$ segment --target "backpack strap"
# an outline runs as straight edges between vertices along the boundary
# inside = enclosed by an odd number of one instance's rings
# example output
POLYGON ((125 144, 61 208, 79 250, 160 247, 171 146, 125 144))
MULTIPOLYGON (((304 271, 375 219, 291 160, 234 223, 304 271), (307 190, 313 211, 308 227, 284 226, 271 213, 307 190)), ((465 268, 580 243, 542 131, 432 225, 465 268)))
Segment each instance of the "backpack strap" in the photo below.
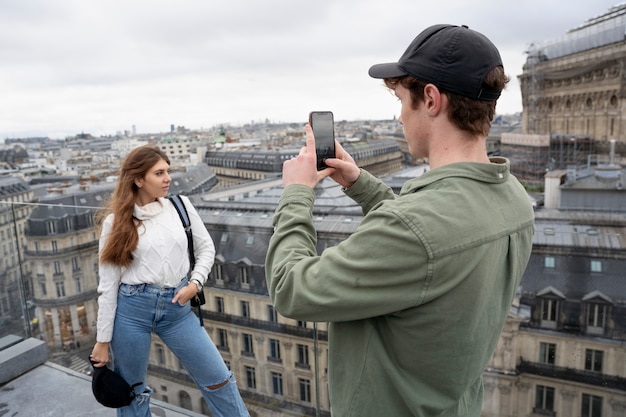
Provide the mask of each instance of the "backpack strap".
MULTIPOLYGON (((185 232, 187 236, 188 244, 188 252, 190 264, 190 274, 193 269, 195 265, 195 255, 194 251, 192 230, 189 216, 186 207, 179 194, 168 197, 174 206, 179 216, 184 228, 185 232)), ((197 305, 198 311, 198 315, 200 322, 200 324, 203 328, 203 320, 201 307, 201 303, 199 301, 197 305)), ((197 293, 194 297, 198 297, 197 293)))
POLYGON ((190 263, 190 270, 193 270, 195 263, 195 259, 193 243, 193 238, 190 220, 188 214, 187 210, 179 194, 168 197, 173 204, 180 218, 187 236, 188 244, 188 251, 190 263))

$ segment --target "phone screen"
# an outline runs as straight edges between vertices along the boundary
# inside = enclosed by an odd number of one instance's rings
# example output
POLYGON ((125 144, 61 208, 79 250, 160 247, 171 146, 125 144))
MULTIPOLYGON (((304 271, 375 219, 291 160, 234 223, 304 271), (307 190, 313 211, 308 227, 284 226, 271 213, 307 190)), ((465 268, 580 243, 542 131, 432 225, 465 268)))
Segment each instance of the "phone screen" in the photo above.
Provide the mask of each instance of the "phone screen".
POLYGON ((312 128, 315 137, 317 161, 317 169, 321 170, 328 167, 324 162, 326 158, 335 158, 334 129, 334 124, 333 113, 329 111, 315 111, 310 113, 309 118, 309 122, 312 128))

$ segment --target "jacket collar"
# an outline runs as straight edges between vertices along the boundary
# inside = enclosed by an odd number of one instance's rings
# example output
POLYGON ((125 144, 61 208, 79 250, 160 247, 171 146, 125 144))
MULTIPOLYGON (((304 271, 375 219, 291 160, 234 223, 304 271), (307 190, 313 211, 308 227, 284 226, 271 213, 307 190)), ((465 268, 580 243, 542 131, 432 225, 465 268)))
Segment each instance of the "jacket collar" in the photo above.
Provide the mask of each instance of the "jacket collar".
POLYGON ((507 158, 501 157, 491 157, 490 163, 468 162, 461 162, 445 165, 425 173, 419 177, 407 181, 402 188, 400 194, 405 194, 415 192, 422 188, 426 187, 433 183, 446 178, 454 177, 471 179, 488 183, 498 184, 508 181, 510 174, 510 162, 507 158))

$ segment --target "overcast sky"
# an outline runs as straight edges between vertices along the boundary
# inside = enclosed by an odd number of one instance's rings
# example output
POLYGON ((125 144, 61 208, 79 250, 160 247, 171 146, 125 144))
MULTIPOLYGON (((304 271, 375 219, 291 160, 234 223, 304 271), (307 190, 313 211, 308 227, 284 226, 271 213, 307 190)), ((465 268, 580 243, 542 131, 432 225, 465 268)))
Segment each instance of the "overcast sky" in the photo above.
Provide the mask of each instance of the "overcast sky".
POLYGON ((399 104, 378 81, 367 76, 367 69, 373 64, 397 60, 414 37, 426 27, 438 23, 465 24, 489 37, 501 52, 506 72, 513 78, 498 104, 498 114, 522 111, 518 79, 526 58, 525 51, 532 42, 552 39, 619 4, 620 0, 432 0, 307 0, 0 0, 0 139, 33 136, 61 138, 83 132, 99 136, 133 129, 140 133, 168 131, 171 124, 195 129, 268 120, 275 122, 306 122, 309 110, 332 110, 336 120, 388 119, 399 113, 399 104))

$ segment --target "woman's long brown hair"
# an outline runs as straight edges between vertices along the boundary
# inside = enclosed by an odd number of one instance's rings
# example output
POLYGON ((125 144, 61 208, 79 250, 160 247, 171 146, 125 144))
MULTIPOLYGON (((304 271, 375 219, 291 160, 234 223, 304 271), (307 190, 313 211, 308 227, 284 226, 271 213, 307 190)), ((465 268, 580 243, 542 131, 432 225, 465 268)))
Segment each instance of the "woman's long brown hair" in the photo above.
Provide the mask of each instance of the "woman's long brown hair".
POLYGON ((156 146, 147 145, 133 149, 124 160, 120 168, 119 177, 111 198, 105 208, 98 213, 97 218, 98 225, 102 223, 108 214, 113 213, 114 217, 112 227, 108 235, 106 243, 100 254, 100 262, 125 267, 130 265, 133 260, 133 252, 137 246, 139 237, 137 229, 141 222, 133 216, 138 190, 134 180, 144 178, 147 172, 160 160, 164 160, 170 165, 170 161, 165 153, 156 146))

